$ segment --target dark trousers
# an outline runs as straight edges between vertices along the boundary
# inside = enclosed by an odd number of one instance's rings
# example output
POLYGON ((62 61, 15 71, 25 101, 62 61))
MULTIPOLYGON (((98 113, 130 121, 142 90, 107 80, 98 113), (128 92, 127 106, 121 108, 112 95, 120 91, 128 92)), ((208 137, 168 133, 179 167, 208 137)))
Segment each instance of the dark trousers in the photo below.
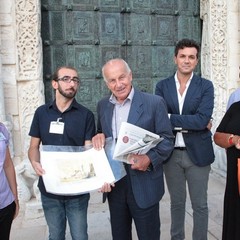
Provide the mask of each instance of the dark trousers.
POLYGON ((0 209, 0 240, 9 240, 11 226, 15 212, 16 206, 15 202, 12 203, 6 207, 2 209, 0 209))
POLYGON ((132 240, 132 220, 134 220, 139 240, 160 240, 160 226, 159 207, 159 203, 156 204, 148 208, 143 209, 138 207, 134 198, 129 178, 126 175, 124 178, 117 182, 112 190, 108 195, 108 201, 110 212, 111 227, 112 231, 113 240, 132 240))

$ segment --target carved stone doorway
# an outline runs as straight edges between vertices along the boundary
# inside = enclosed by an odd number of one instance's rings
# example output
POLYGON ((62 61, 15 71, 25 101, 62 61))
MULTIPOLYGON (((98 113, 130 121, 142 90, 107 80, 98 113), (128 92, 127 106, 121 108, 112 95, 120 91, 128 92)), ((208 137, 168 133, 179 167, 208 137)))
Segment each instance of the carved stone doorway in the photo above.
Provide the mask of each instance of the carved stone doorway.
POLYGON ((134 85, 138 87, 140 90, 152 93, 154 92, 156 82, 174 73, 175 67, 173 62, 174 48, 177 41, 182 38, 192 38, 201 43, 201 21, 199 15, 200 11, 199 0, 151 0, 41 0, 42 14, 43 63, 43 65, 46 103, 51 101, 54 97, 51 85, 51 75, 56 68, 63 65, 70 65, 76 67, 79 72, 81 80, 81 85, 79 93, 77 95, 77 100, 95 113, 96 111, 96 104, 108 91, 101 77, 101 68, 104 63, 111 58, 120 57, 126 60, 129 64, 133 72, 134 85))

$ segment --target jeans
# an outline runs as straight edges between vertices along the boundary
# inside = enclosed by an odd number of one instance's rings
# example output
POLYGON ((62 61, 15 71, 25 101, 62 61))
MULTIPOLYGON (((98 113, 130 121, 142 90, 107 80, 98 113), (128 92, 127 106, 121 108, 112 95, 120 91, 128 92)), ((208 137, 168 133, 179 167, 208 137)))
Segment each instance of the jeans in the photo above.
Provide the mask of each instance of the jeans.
POLYGON ((188 186, 188 189, 193 211, 193 227, 192 240, 207 240, 208 222, 208 213, 207 194, 209 174, 211 168, 210 165, 203 167, 199 167, 194 164, 190 159, 186 150, 174 150, 172 155, 170 159, 164 166, 164 171, 166 179, 167 186, 169 191, 171 202, 171 240, 181 240, 185 239, 184 223, 185 219, 186 191, 186 182, 188 186))
POLYGON ((66 228, 66 224, 68 220, 71 235, 73 240, 88 240, 87 225, 87 212, 88 204, 90 196, 89 194, 83 194, 76 198, 70 198, 66 197, 66 199, 62 200, 46 197, 45 195, 41 194, 42 205, 49 230, 49 240, 65 240, 66 228))

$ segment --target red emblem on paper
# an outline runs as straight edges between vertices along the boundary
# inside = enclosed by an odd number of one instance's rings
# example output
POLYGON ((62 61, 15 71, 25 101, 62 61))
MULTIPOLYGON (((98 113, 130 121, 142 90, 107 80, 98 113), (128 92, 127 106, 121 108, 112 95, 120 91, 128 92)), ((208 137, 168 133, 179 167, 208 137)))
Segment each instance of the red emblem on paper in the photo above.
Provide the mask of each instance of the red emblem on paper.
POLYGON ((122 140, 124 143, 127 143, 129 140, 128 136, 124 136, 122 140))

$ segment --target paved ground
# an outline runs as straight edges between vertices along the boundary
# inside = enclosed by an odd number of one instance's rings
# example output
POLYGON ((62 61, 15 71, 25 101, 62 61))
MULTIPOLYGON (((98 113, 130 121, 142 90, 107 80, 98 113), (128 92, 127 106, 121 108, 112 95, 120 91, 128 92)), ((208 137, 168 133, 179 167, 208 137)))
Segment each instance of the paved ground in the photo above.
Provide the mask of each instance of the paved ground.
MULTIPOLYGON (((10 240, 48 240, 48 233, 45 221, 40 207, 31 202, 26 206, 22 205, 22 210, 13 224, 10 240), (27 210, 24 213, 24 208, 27 210)), ((222 177, 212 172, 210 176, 208 196, 209 194, 209 221, 208 240, 221 240, 222 224, 223 195, 225 187, 225 179, 222 177)), ((97 192, 93 192, 91 195, 88 217, 89 233, 89 240, 111 240, 111 235, 110 228, 108 207, 107 203, 101 203, 102 196, 97 192)), ((166 193, 160 203, 161 231, 161 240, 170 240, 169 230, 170 228, 170 207, 169 196, 166 189, 166 193)), ((190 204, 188 200, 186 211, 186 240, 191 240, 192 224, 192 213, 190 204)), ((68 230, 66 240, 71 240, 68 230)), ((134 229, 134 236, 133 240, 137 240, 136 234, 134 229)))

